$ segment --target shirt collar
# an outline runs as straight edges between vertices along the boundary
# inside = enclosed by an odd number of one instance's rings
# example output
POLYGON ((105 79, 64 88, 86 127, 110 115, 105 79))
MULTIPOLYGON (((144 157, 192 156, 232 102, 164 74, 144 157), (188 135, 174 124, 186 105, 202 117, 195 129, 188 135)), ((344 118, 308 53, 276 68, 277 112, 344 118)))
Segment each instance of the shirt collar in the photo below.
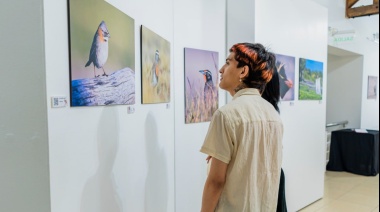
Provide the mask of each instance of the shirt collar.
POLYGON ((240 90, 233 96, 233 100, 234 100, 239 97, 243 95, 257 95, 261 96, 261 95, 258 89, 252 88, 247 88, 240 90))

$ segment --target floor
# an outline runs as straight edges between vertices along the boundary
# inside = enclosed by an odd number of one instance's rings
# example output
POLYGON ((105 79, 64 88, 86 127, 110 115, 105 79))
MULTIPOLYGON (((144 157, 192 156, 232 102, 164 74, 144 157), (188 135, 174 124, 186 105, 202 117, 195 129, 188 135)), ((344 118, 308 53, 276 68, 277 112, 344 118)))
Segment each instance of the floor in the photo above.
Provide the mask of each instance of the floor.
POLYGON ((320 200, 299 211, 300 212, 379 212, 379 174, 375 177, 369 177, 343 172, 333 172, 327 171, 325 177, 325 192, 324 197, 320 200))

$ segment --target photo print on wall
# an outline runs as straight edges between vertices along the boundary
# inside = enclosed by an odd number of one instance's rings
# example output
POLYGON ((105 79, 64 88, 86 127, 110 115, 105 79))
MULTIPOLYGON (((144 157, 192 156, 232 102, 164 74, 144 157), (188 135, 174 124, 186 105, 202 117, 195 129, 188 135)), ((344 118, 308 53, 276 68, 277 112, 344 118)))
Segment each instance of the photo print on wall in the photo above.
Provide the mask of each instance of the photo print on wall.
POLYGON ((219 77, 218 61, 219 56, 218 52, 209 51, 189 48, 184 48, 185 60, 185 124, 193 123, 206 122, 211 121, 212 115, 218 108, 218 99, 219 77))
POLYGON ((368 80, 367 95, 367 99, 376 99, 377 97, 377 87, 378 77, 374 76, 368 76, 368 80))
POLYGON ((71 102, 71 106, 90 106, 113 105, 130 105, 135 103, 135 51, 134 20, 127 15, 103 0, 68 0, 69 26, 69 46, 71 102), (100 13, 94 13, 94 11, 103 11, 100 13))
POLYGON ((142 104, 166 103, 170 101, 170 42, 169 42, 152 31, 144 26, 141 26, 141 56, 142 78, 142 104))
POLYGON ((299 63, 299 100, 322 100, 323 90, 323 63, 321 62, 316 61, 302 58, 300 58, 299 63))
POLYGON ((295 57, 288 56, 279 54, 276 54, 276 68, 278 72, 280 84, 280 92, 281 100, 284 101, 294 101, 294 93, 295 71, 295 57))

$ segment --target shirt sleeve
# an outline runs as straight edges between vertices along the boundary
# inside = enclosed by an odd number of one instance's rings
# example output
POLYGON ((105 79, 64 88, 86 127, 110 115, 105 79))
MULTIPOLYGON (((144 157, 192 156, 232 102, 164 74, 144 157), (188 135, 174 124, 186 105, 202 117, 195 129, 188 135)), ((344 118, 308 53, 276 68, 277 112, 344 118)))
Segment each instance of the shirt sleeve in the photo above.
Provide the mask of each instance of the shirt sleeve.
POLYGON ((231 126, 225 116, 218 110, 214 112, 204 143, 200 150, 200 152, 207 154, 227 164, 230 162, 233 152, 234 145, 231 136, 231 126))

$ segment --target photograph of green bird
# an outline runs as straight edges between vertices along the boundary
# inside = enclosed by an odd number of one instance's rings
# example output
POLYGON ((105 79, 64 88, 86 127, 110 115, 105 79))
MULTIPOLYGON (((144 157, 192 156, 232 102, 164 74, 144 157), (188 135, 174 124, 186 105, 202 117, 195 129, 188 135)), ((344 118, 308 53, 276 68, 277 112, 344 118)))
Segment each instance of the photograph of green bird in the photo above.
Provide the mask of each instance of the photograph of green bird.
POLYGON ((193 123, 206 122, 211 121, 212 115, 218 108, 218 91, 219 85, 218 62, 218 52, 187 48, 185 48, 185 124, 193 123))

